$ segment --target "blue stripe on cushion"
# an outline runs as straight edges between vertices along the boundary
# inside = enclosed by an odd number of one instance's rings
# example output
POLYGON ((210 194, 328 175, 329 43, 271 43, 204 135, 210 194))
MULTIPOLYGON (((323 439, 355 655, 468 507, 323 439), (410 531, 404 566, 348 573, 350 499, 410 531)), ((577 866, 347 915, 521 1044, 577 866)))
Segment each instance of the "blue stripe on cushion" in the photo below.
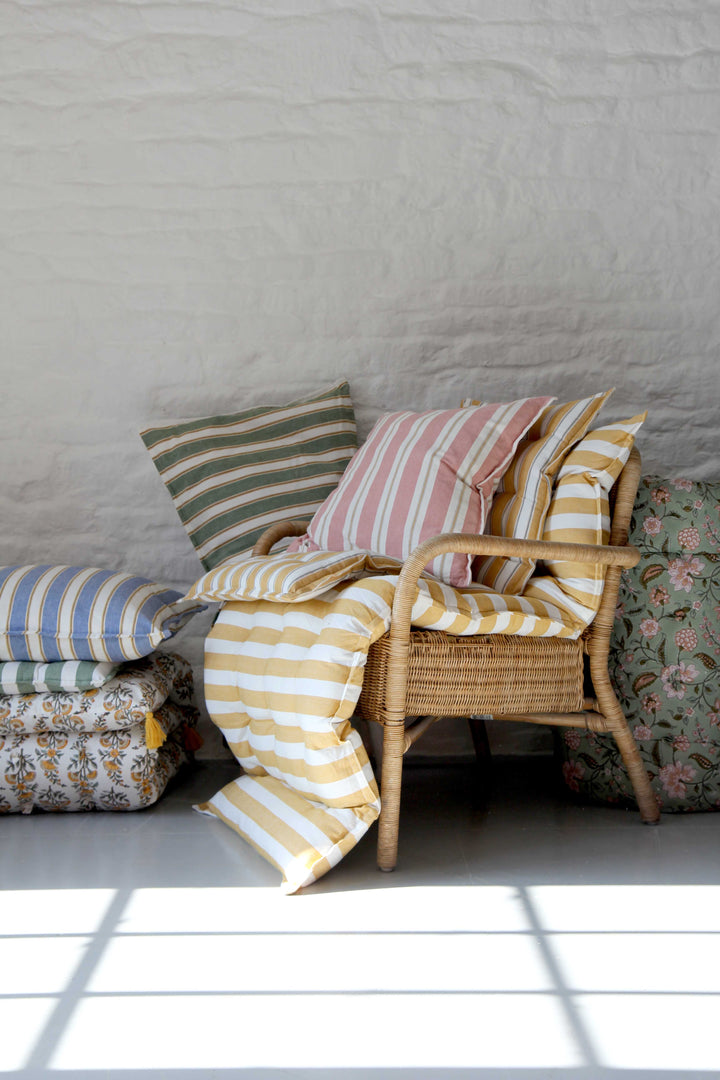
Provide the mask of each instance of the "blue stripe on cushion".
MULTIPOLYGON (((120 626, 124 608, 135 591, 145 583, 144 579, 132 576, 116 582, 114 590, 106 600, 103 611, 96 609, 93 615, 93 623, 105 636, 111 628, 115 633, 120 626)), ((88 635, 88 630, 93 601, 100 587, 97 582, 93 588, 93 596, 84 588, 81 595, 82 605, 77 612, 73 625, 73 636, 83 637, 88 635)), ((141 622, 142 609, 137 614, 129 633, 134 634, 141 622)), ((107 573, 102 584, 114 575, 107 573)), ((110 644, 106 640, 104 647, 110 649, 110 644)), ((114 655, 111 659, 117 659, 114 655)))
MULTIPOLYGON (((55 662, 64 659, 56 644, 57 639, 62 630, 60 623, 60 613, 63 598, 66 590, 81 570, 77 567, 68 567, 59 572, 45 592, 41 608, 42 619, 39 628, 45 641, 45 650, 49 662, 55 662)), ((52 566, 44 566, 43 571, 51 570, 52 566)))
MULTIPOLYGON (((11 630, 18 628, 25 629, 28 603, 35 585, 44 572, 48 569, 48 565, 42 565, 34 567, 21 578, 16 588, 12 605, 9 612, 9 625, 11 630)), ((10 567, 7 577, 16 567, 10 567)))
MULTIPOLYGON (((110 571, 96 570, 82 586, 76 598, 68 635, 72 640, 85 641, 91 637, 90 628, 90 618, 95 597, 102 585, 113 575, 110 571)), ((100 627, 96 622, 92 636, 97 636, 99 630, 105 631, 106 627, 103 622, 100 627)), ((81 568, 75 567, 75 572, 80 574, 81 568)), ((48 626, 48 632, 52 633, 52 627, 48 626)))

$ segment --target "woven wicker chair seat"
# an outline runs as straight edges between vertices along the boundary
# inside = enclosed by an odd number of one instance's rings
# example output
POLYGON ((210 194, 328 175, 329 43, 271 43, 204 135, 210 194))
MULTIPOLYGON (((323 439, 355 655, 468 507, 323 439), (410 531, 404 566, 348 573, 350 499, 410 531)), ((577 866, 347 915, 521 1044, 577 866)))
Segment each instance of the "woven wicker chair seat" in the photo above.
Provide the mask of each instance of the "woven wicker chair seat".
MULTIPOLYGON (((583 641, 579 640, 539 638, 497 634, 461 637, 438 631, 414 631, 410 636, 406 709, 408 717, 433 713, 446 716, 468 716, 473 713, 575 712, 583 709, 583 641)), ((385 635, 370 647, 359 704, 362 715, 368 720, 384 723, 387 717, 386 702, 389 637, 385 635)))

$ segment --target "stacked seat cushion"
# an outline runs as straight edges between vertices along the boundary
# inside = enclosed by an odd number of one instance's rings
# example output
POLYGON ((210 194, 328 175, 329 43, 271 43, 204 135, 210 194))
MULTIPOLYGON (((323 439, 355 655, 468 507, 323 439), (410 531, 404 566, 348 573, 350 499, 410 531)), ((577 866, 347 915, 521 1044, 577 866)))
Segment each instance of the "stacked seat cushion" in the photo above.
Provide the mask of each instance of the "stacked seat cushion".
POLYGON ((0 812, 60 811, 140 809, 155 802, 197 744, 197 713, 192 704, 192 678, 189 665, 177 655, 157 653, 120 668, 118 674, 96 689, 0 695, 0 812))
POLYGON ((38 663, 31 661, 0 661, 0 694, 7 695, 27 694, 52 691, 82 691, 101 687, 118 673, 120 664, 88 661, 59 661, 51 663, 38 663))
POLYGON ((183 598, 182 593, 141 577, 93 567, 36 564, 0 567, 0 661, 58 662, 63 660, 124 663, 147 655, 177 632, 202 606, 183 598))
MULTIPOLYGON (((642 553, 638 566, 623 572, 610 650, 610 672, 616 692, 638 746, 662 812, 675 812, 720 809, 720 534, 720 484, 649 476, 642 479, 634 509, 630 540, 642 553)), ((560 739, 562 772, 568 788, 591 800, 620 804, 632 804, 632 791, 613 737, 569 730, 560 739)))

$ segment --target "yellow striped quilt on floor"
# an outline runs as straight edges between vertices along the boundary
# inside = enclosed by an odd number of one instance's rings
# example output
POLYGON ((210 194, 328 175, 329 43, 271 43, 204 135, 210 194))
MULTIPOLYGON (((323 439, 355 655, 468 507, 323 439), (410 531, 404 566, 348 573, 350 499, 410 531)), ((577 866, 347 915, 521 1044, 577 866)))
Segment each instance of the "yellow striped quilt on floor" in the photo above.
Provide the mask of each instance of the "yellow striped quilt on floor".
MULTIPOLYGON (((357 843, 380 813, 378 788, 361 739, 350 723, 360 692, 368 647, 389 629, 398 563, 359 552, 319 552, 251 558, 210 571, 192 590, 190 596, 224 603, 206 643, 205 690, 208 709, 244 772, 198 809, 221 818, 282 872, 284 892, 292 893, 326 873, 357 843), (392 566, 396 573, 377 573, 392 566)), ((422 577, 412 615, 414 626, 464 635, 497 632, 577 638, 591 615, 569 601, 551 578, 541 596, 502 596, 480 585, 459 591, 430 577, 422 577)))

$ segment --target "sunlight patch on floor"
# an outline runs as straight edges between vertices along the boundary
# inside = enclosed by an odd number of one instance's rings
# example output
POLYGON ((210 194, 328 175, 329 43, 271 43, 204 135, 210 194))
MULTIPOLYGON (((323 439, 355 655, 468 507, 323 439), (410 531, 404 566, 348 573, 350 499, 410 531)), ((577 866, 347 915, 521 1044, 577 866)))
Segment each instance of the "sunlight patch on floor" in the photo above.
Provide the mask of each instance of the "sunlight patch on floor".
POLYGON ((557 885, 383 887, 285 897, 278 889, 233 887, 1 891, 0 1025, 14 1035, 0 1072, 30 1064, 76 1073, 108 1067, 132 1070, 255 1068, 564 1068, 585 1067, 678 1069, 681 1076, 717 1066, 714 1040, 690 1035, 713 1030, 720 1000, 720 886, 557 885), (182 1032, 204 1033, 202 1038, 183 1039, 182 1032))

